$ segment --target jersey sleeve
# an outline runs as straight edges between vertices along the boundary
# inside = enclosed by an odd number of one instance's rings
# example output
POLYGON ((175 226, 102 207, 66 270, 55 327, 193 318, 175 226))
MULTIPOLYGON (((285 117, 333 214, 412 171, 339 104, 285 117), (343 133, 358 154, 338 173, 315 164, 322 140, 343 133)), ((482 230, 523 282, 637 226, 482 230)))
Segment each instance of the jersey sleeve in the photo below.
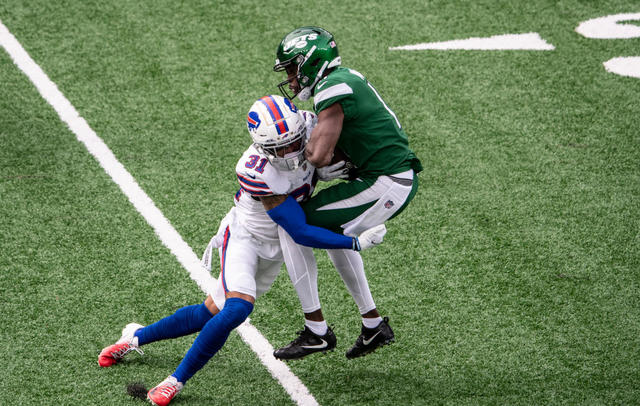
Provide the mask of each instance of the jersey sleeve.
POLYGON ((325 83, 316 94, 314 97, 314 108, 317 113, 338 102, 342 104, 342 102, 350 97, 354 93, 352 87, 345 82, 337 82, 325 79, 326 80, 321 81, 317 87, 325 83))
POLYGON ((237 178, 240 185, 243 190, 253 196, 257 197, 274 195, 274 193, 266 182, 259 178, 250 176, 247 172, 237 172, 237 178))
POLYGON ((347 119, 351 118, 355 112, 355 106, 356 102, 355 95, 365 83, 366 79, 360 74, 357 74, 348 69, 341 68, 336 72, 332 73, 320 81, 315 89, 314 100, 314 109, 317 115, 323 110, 336 103, 340 103, 344 114, 347 119))
POLYGON ((342 234, 338 234, 326 229, 310 225, 306 222, 306 218, 303 210, 299 204, 292 196, 288 196, 285 201, 274 208, 266 211, 270 218, 287 232, 297 244, 323 249, 351 249, 359 251, 360 247, 358 239, 353 237, 349 237, 342 234))
POLYGON ((236 175, 241 188, 252 196, 257 197, 288 194, 288 191, 291 185, 289 180, 286 176, 282 176, 269 162, 267 158, 252 146, 247 149, 238 162, 236 166, 236 175))
POLYGON ((266 158, 263 156, 254 148, 250 146, 244 153, 237 163, 236 168, 236 173, 237 179, 240 185, 241 189, 253 196, 257 197, 274 195, 275 194, 269 181, 268 173, 264 172, 269 165, 266 158))

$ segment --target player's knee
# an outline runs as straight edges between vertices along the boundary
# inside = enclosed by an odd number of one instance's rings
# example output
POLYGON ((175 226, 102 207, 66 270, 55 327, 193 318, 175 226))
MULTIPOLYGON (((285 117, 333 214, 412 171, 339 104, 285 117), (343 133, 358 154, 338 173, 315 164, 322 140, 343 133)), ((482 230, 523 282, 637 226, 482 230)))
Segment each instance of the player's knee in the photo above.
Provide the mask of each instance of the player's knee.
POLYGON ((231 297, 227 299, 223 308, 216 317, 223 317, 225 323, 230 329, 234 329, 244 322, 253 310, 254 304, 248 301, 240 298, 231 297))
POLYGON ((216 304, 211 295, 208 295, 205 301, 204 300, 204 304, 209 312, 212 314, 210 315, 216 315, 220 311, 216 304))

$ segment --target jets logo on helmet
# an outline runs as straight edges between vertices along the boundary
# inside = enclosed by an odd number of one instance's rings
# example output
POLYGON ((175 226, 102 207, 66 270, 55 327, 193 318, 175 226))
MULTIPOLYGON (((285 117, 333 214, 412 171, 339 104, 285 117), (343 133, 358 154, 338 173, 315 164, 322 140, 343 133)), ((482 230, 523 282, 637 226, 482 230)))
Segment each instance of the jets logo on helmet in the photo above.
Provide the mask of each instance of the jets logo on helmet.
POLYGON ((313 33, 309 34, 306 34, 292 39, 288 41, 284 46, 284 51, 289 51, 293 48, 304 48, 307 44, 307 40, 313 41, 317 39, 318 35, 319 34, 313 33))
POLYGON ((304 152, 306 145, 306 126, 304 118, 296 106, 289 100, 277 95, 270 95, 257 100, 251 107, 247 116, 248 129, 257 150, 266 156, 272 165, 280 170, 295 170, 305 161, 304 152), (258 123, 254 127, 252 122, 258 123))
POLYGON ((295 77, 300 87, 291 97, 286 89, 293 79, 286 80, 278 84, 280 91, 285 97, 292 99, 297 96, 303 101, 309 99, 315 86, 328 70, 341 64, 341 59, 333 35, 324 29, 317 27, 308 26, 299 28, 286 35, 282 40, 276 52, 276 61, 274 71, 285 71, 289 67, 296 67, 297 69, 295 77))

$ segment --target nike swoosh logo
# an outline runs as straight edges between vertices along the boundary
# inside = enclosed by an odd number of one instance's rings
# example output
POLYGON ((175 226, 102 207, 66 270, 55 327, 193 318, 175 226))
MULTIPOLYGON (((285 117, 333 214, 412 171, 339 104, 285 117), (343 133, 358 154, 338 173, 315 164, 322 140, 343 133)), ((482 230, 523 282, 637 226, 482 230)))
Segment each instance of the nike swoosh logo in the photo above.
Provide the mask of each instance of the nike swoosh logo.
POLYGON ((317 85, 317 89, 315 90, 320 90, 320 88, 324 86, 327 82, 325 82, 327 81, 323 82, 317 85))
POLYGON ((370 344, 374 339, 377 335, 381 333, 381 331, 379 331, 370 338, 371 339, 365 339, 363 340, 363 344, 366 346, 370 344))
POLYGON ((309 349, 320 349, 328 347, 328 343, 323 339, 321 339, 322 343, 317 345, 302 346, 302 348, 309 349))
POLYGON ((245 174, 249 177, 253 179, 257 178, 256 177, 256 176, 247 172, 245 174))

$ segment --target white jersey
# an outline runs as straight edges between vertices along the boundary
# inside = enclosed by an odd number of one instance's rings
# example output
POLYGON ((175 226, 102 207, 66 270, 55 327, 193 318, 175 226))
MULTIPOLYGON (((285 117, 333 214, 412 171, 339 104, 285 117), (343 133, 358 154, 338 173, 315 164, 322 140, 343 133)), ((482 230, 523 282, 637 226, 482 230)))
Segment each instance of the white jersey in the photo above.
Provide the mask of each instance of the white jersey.
MULTIPOLYGON (((314 178, 315 168, 307 162, 295 171, 280 171, 271 165, 266 157, 250 146, 236 165, 237 176, 241 187, 236 195, 235 206, 222 221, 217 233, 211 240, 201 261, 207 270, 212 270, 212 249, 217 246, 220 260, 221 272, 211 296, 219 310, 224 307, 226 293, 232 291, 243 293, 256 298, 268 290, 277 276, 284 261, 305 314, 321 309, 317 286, 317 265, 311 248, 296 244, 291 237, 268 216, 259 198, 263 196, 290 194, 300 202, 312 194, 315 183, 314 178)), ((326 250, 362 314, 376 308, 365 276, 363 262, 358 251, 346 250, 326 250)), ((309 136, 317 120, 313 113, 302 111, 307 123, 307 135, 309 136)))
MULTIPOLYGON (((267 157, 251 145, 244 153, 236 165, 236 172, 240 187, 235 197, 236 208, 235 212, 236 220, 247 231, 259 240, 271 243, 278 241, 277 226, 266 213, 263 205, 259 198, 264 196, 281 195, 290 195, 300 202, 306 199, 312 194, 315 184, 314 175, 315 169, 309 162, 305 162, 297 169, 293 171, 280 170, 271 165, 267 157)), ((307 123, 307 136, 309 136, 317 120, 314 114, 306 111, 302 111, 307 123)))

